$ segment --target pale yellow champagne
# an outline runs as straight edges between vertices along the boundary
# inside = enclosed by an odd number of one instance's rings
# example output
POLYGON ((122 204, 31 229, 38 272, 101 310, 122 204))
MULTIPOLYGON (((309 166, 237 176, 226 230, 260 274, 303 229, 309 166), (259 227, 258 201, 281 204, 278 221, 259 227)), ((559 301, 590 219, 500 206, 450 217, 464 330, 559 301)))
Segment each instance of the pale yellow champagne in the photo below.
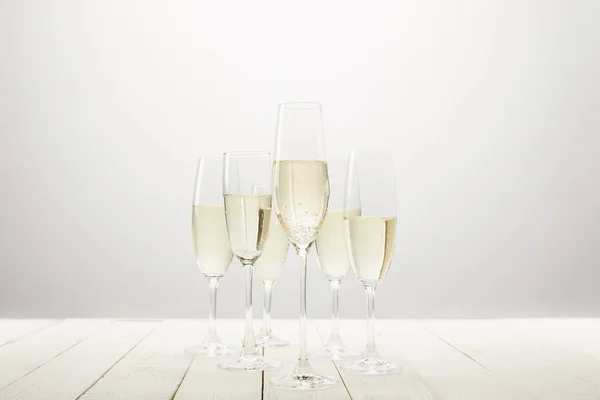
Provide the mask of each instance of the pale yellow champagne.
POLYGON ((257 194, 224 194, 225 216, 229 238, 233 252, 239 258, 252 260, 261 255, 263 247, 268 235, 268 230, 271 217, 271 195, 257 194))
MULTIPOLYGON (((323 224, 317 236, 315 243, 317 255, 317 259, 321 269, 329 279, 341 279, 346 275, 350 267, 345 240, 344 211, 328 211, 323 224)), ((353 209, 346 212, 347 215, 353 217, 360 215, 360 209, 353 209)))
POLYGON ((277 218, 271 218, 268 237, 264 246, 262 255, 254 262, 255 270, 259 278, 263 281, 276 281, 280 276, 287 256, 289 245, 288 239, 277 218))
POLYGON ((225 222, 224 206, 211 206, 193 205, 192 226, 192 233, 194 244, 194 249, 197 262, 199 267, 204 274, 209 277, 219 277, 225 274, 231 262, 233 256, 225 222))
POLYGON ((293 160, 289 161, 275 161, 276 171, 274 185, 275 210, 282 226, 291 242, 296 245, 308 245, 315 239, 324 219, 327 209, 329 197, 329 185, 326 162, 317 160, 293 160))
POLYGON ((364 284, 378 284, 385 276, 390 266, 394 251, 395 244, 396 222, 396 217, 366 217, 358 216, 345 218, 348 252, 350 263, 358 279, 364 284))

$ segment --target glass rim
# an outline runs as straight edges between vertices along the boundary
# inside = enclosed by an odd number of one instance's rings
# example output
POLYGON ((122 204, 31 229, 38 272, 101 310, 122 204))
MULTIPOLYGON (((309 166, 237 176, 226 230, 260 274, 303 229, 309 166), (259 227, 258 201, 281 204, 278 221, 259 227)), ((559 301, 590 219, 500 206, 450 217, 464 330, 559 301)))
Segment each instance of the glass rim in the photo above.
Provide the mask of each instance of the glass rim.
POLYGON ((306 109, 310 109, 321 108, 321 104, 316 102, 285 102, 279 104, 279 108, 294 109, 299 109, 297 110, 306 109))

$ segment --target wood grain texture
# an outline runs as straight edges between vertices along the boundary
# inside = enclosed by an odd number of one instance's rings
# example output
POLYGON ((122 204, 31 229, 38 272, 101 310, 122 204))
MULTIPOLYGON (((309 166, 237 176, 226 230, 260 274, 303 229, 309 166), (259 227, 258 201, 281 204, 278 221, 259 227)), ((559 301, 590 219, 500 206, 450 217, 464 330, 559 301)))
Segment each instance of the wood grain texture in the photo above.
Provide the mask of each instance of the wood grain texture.
POLYGON ((595 320, 514 320, 503 325, 504 335, 511 342, 538 358, 555 367, 560 367, 569 371, 572 375, 600 387, 600 356, 594 351, 600 341, 600 322, 595 320))
POLYGON ((465 353, 484 366, 501 379, 527 391, 533 396, 543 399, 566 399, 591 400, 600 399, 600 387, 577 376, 571 369, 559 364, 550 362, 527 350, 529 342, 538 340, 525 334, 518 334, 510 321, 496 320, 481 320, 466 324, 462 321, 450 321, 428 324, 429 329, 445 341, 465 353))
POLYGON ((185 348, 199 341, 199 334, 206 324, 197 322, 185 321, 165 321, 159 326, 117 364, 101 379, 80 398, 85 400, 100 399, 171 399, 174 395, 180 384, 192 361, 193 357, 184 352, 185 348))
POLYGON ((0 320, 1 324, 0 335, 0 346, 6 345, 28 335, 44 329, 61 321, 59 320, 50 320, 46 319, 42 320, 14 319, 6 319, 0 320))
POLYGON ((89 336, 111 323, 107 320, 66 320, 29 335, 0 348, 0 390, 22 378, 43 365, 47 362, 67 351, 89 336))
POLYGON ((588 355, 600 360, 600 340, 597 339, 600 337, 600 319, 545 319, 543 320, 512 320, 512 324, 518 324, 526 326, 525 332, 544 338, 580 353, 588 355))
MULTIPOLYGON (((443 399, 434 389, 423 380, 421 376, 402 360, 399 353, 394 346, 389 345, 385 340, 380 337, 377 344, 382 351, 383 357, 396 363, 401 368, 398 373, 386 375, 372 375, 368 376, 346 372, 341 368, 345 361, 335 361, 336 366, 347 388, 353 399, 380 399, 385 400, 390 399, 435 400, 443 399)), ((366 337, 366 323, 362 321, 354 321, 349 324, 344 322, 341 327, 341 334, 348 345, 360 353, 363 349, 366 337)), ((331 324, 327 322, 319 322, 318 330, 324 342, 328 339, 331 324)))
POLYGON ((299 325, 298 321, 290 320, 278 320, 273 322, 273 330, 276 335, 289 341, 292 345, 284 347, 265 348, 265 354, 271 357, 276 358, 282 361, 283 365, 282 369, 278 371, 268 372, 264 373, 264 399, 281 400, 310 399, 316 400, 335 399, 351 399, 341 379, 335 366, 331 360, 318 358, 310 355, 310 351, 320 348, 323 344, 313 321, 308 321, 307 332, 307 339, 309 355, 309 360, 315 372, 323 375, 332 376, 340 380, 340 385, 335 388, 321 391, 305 392, 298 392, 280 389, 273 387, 270 382, 271 378, 291 373, 297 361, 299 352, 299 325))
MULTIPOLYGON (((6 341, 0 348, 0 400, 77 399, 178 399, 298 399, 509 400, 599 400, 600 393, 600 320, 537 320, 419 321, 378 320, 376 324, 378 347, 383 356, 403 365, 402 373, 382 376, 364 376, 339 372, 332 360, 310 357, 311 364, 318 373, 341 377, 344 384, 332 390, 311 392, 295 392, 271 387, 269 378, 291 372, 298 355, 298 320, 277 320, 272 323, 276 334, 291 341, 292 346, 265 349, 265 354, 283 360, 283 369, 273 372, 231 372, 218 369, 219 358, 192 357, 184 353, 184 348, 200 342, 206 333, 207 321, 175 320, 153 321, 67 320, 66 321, 0 321, 0 337, 6 341)), ((341 321, 341 335, 348 345, 360 351, 365 343, 366 329, 364 320, 341 321)), ((239 349, 244 325, 242 320, 219 321, 219 331, 224 342, 239 349)), ((326 319, 308 323, 308 351, 320 348, 329 333, 330 323, 326 319)))
MULTIPOLYGON (((353 398, 373 398, 392 399, 401 392, 406 398, 423 399, 431 398, 477 400, 533 399, 529 394, 504 382, 483 367, 432 335, 413 322, 405 321, 379 320, 376 325, 378 348, 383 357, 402 365, 404 370, 397 378, 393 375, 368 377, 341 372, 353 398), (404 372, 407 376, 403 377, 404 372)), ((364 320, 361 324, 363 329, 357 329, 354 321, 342 321, 342 334, 348 345, 357 349, 362 349, 365 343, 366 331, 364 320)))
MULTIPOLYGON (((203 400, 234 399, 249 400, 262 399, 262 371, 240 372, 225 371, 218 368, 218 364, 223 358, 211 358, 196 356, 193 361, 184 379, 175 396, 175 400, 203 400)), ((238 355, 244 330, 244 323, 240 320, 219 320, 218 325, 219 335, 224 343, 237 349, 233 356, 238 355)), ((199 343, 203 337, 207 326, 205 324, 198 332, 199 343)))
POLYGON ((89 338, 82 341, 66 352, 46 363, 38 369, 0 391, 0 399, 12 400, 19 399, 54 400, 59 399, 75 399, 90 387, 118 362, 121 358, 144 338, 158 324, 146 322, 114 322, 106 328, 89 338))

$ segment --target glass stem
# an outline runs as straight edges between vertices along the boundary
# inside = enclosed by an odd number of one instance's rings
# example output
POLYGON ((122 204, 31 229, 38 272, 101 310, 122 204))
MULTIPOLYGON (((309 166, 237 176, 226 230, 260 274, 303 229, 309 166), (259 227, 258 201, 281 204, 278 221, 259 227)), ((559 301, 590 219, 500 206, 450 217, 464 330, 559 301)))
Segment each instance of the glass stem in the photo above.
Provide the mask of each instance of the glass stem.
POLYGON ((220 278, 216 277, 208 277, 209 285, 209 302, 210 306, 209 313, 209 336, 213 338, 217 338, 216 321, 217 297, 217 291, 219 283, 220 278))
POLYGON ((246 293, 246 310, 245 317, 246 315, 244 342, 242 350, 242 356, 258 355, 254 333, 252 314, 252 291, 253 269, 252 263, 242 260, 244 266, 246 293))
POLYGON ((264 308, 263 323, 262 334, 265 336, 272 336, 271 321, 271 300, 272 296, 271 295, 273 286, 275 282, 271 281, 263 281, 264 289, 264 308))
POLYGON ((340 279, 330 279, 330 284, 332 296, 332 328, 330 337, 330 341, 340 341, 339 326, 339 293, 341 281, 340 279))
POLYGON ((306 285, 307 263, 307 256, 308 246, 303 248, 298 248, 298 254, 300 258, 300 309, 299 332, 300 349, 298 362, 294 370, 293 375, 298 379, 305 380, 313 375, 313 371, 307 357, 306 338, 306 285))
POLYGON ((365 286, 367 301, 367 343, 366 348, 364 354, 364 358, 377 358, 378 354, 375 343, 375 322, 374 305, 375 297, 376 285, 365 286))

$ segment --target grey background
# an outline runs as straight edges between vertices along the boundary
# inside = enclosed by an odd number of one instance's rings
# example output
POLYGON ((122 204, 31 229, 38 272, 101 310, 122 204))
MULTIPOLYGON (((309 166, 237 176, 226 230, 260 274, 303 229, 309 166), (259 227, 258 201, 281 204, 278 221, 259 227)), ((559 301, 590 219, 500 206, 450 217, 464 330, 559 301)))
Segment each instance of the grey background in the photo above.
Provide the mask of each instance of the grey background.
MULTIPOLYGON (((190 234, 191 198, 196 158, 233 149, 272 149, 278 102, 317 101, 323 104, 329 154, 344 154, 353 147, 391 147, 397 170, 399 219, 397 251, 391 271, 378 291, 377 314, 382 317, 600 316, 600 114, 599 1, 470 0, 419 0, 354 2, 305 0, 301 2, 262 1, 54 0, 0 0, 0 316, 206 317, 208 285, 194 264, 190 234)), ((283 278, 275 288, 274 316, 298 316, 296 258, 290 255, 283 278)), ((243 278, 237 261, 221 284, 219 310, 221 317, 243 317, 243 278)), ((328 317, 330 304, 327 284, 312 259, 309 275, 309 317, 328 317)), ((365 308, 362 290, 352 275, 342 285, 342 317, 363 317, 365 308)))

